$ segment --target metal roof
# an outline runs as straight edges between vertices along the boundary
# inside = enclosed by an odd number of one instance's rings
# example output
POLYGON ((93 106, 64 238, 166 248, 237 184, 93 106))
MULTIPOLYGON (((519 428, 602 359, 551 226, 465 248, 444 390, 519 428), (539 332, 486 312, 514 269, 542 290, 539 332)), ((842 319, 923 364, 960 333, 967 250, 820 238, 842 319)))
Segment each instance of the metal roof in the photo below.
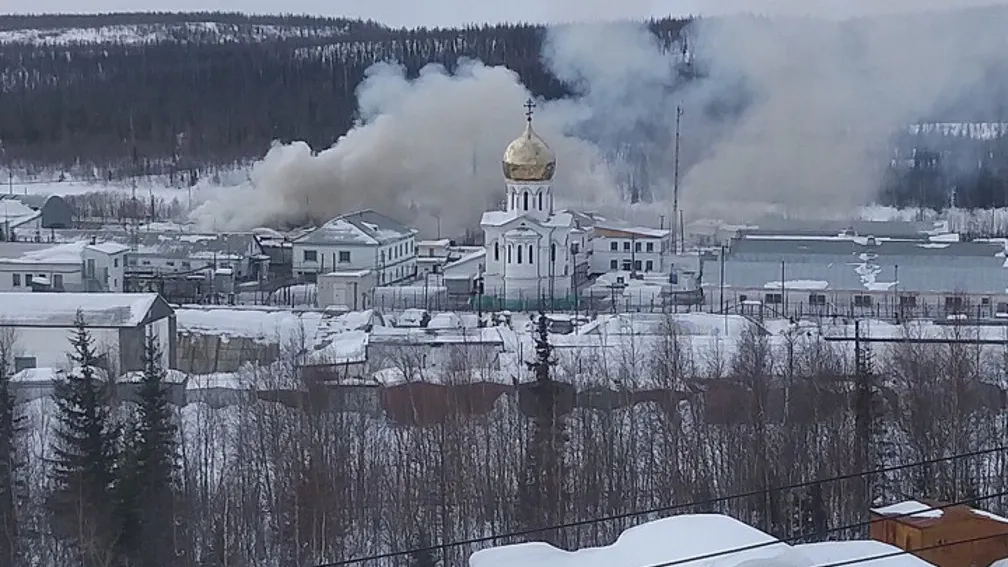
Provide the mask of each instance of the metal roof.
MULTIPOLYGON (((1001 244, 988 242, 971 242, 881 241, 876 245, 864 245, 857 241, 834 239, 753 239, 743 238, 735 241, 725 260, 725 285, 730 288, 763 289, 779 288, 783 279, 785 288, 883 292, 888 291, 931 293, 1008 294, 1008 273, 1004 248, 1001 244)), ((704 284, 720 287, 720 268, 716 262, 708 262, 704 268, 704 284)))

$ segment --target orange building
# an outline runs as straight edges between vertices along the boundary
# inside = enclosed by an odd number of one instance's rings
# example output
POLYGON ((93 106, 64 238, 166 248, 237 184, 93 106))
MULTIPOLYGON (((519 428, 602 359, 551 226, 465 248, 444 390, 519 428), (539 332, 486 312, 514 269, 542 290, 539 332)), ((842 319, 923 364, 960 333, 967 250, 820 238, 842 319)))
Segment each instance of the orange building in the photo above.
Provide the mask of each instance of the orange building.
POLYGON ((911 552, 916 556, 939 567, 988 567, 997 560, 1008 557, 1008 518, 1003 518, 987 512, 962 505, 951 506, 935 510, 943 504, 909 501, 871 510, 871 538, 911 552))

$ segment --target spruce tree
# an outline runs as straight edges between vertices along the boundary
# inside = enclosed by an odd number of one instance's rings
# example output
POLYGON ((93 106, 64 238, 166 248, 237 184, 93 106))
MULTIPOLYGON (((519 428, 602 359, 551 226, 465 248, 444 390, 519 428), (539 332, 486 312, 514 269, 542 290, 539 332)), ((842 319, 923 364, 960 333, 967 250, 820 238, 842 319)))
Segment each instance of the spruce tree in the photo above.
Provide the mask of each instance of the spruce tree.
MULTIPOLYGON (((552 379, 552 370, 557 362, 553 356, 553 346, 549 341, 548 318, 540 311, 537 324, 535 343, 536 359, 527 363, 535 378, 534 384, 529 385, 529 391, 534 401, 532 431, 527 452, 525 467, 525 479, 519 496, 527 529, 560 523, 563 504, 564 452, 565 434, 563 421, 558 410, 562 385, 552 379)), ((547 530, 539 534, 540 539, 556 545, 561 545, 560 534, 547 530)))
POLYGON ((18 523, 15 493, 18 485, 16 473, 17 464, 16 445, 16 437, 23 429, 23 417, 16 414, 14 395, 10 389, 10 380, 12 376, 13 339, 11 335, 0 336, 0 564, 14 565, 18 563, 19 550, 18 541, 18 523))
POLYGON ((170 564, 174 556, 172 534, 177 473, 177 433, 164 384, 166 372, 161 363, 161 352, 155 336, 149 334, 145 341, 144 356, 144 369, 138 394, 138 403, 134 426, 124 445, 120 482, 118 491, 124 525, 124 551, 134 565, 145 567, 158 567, 170 564))
POLYGON ((93 338, 87 329, 82 315, 78 313, 71 339, 73 370, 55 384, 53 396, 57 411, 53 454, 50 473, 54 491, 51 502, 55 528, 76 544, 82 566, 109 565, 119 540, 119 529, 112 498, 118 432, 114 424, 105 390, 95 367, 96 356, 93 338))

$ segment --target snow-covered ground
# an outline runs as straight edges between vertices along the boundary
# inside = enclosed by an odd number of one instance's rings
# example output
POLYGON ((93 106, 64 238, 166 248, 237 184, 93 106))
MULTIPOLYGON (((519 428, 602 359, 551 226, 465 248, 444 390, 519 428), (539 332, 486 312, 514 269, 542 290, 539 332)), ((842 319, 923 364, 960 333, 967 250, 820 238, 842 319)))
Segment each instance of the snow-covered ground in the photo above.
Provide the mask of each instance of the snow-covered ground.
POLYGON ((123 25, 107 25, 95 27, 71 27, 20 29, 0 31, 0 44, 24 44, 54 46, 62 46, 74 44, 85 44, 114 43, 128 45, 137 45, 177 41, 180 35, 188 41, 211 43, 243 42, 254 41, 263 42, 285 39, 310 37, 315 38, 338 37, 346 32, 345 27, 329 26, 312 27, 248 24, 228 24, 211 21, 195 22, 123 25))
POLYGON ((699 567, 813 567, 851 561, 872 567, 929 567, 929 563, 910 554, 900 554, 899 548, 877 541, 852 541, 789 545, 765 533, 728 516, 711 514, 695 515, 684 514, 646 523, 624 531, 614 544, 606 547, 582 549, 570 552, 557 549, 545 543, 525 543, 481 550, 471 555, 469 567, 613 567, 646 567, 658 565, 675 565, 699 567))

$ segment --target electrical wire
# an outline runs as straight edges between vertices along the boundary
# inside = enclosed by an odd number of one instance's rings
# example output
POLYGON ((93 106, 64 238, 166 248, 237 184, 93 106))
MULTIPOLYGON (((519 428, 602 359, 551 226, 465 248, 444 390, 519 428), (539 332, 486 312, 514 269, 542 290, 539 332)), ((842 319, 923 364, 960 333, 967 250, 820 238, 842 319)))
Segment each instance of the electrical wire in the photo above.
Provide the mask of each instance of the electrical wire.
POLYGON ((536 534, 540 532, 574 528, 601 523, 704 506, 769 494, 773 492, 793 490, 823 484, 855 479, 924 466, 1007 451, 1008 446, 1002 445, 997 447, 880 468, 780 486, 689 502, 592 518, 537 528, 453 541, 439 544, 336 561, 317 564, 315 567, 337 567, 425 552, 437 551, 442 549, 491 542, 536 534))

